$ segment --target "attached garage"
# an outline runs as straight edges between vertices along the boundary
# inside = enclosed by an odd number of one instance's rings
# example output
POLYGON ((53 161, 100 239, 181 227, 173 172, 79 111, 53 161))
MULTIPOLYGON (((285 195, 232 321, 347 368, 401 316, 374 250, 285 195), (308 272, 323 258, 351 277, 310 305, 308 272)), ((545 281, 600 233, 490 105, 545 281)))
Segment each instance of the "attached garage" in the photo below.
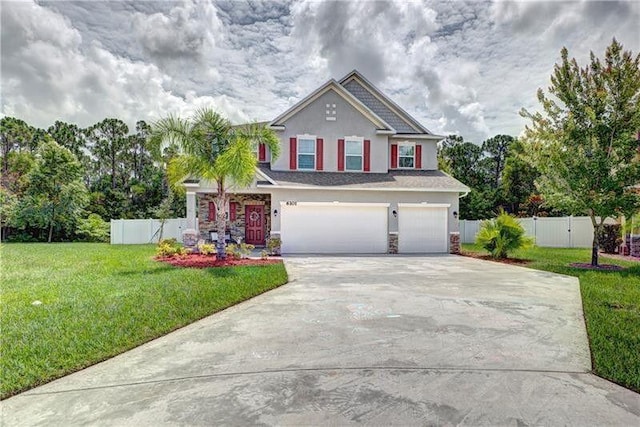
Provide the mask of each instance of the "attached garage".
POLYGON ((386 253, 388 245, 388 221, 389 203, 349 203, 327 202, 281 202, 281 225, 282 253, 286 254, 305 253, 346 253, 357 254, 386 253))
POLYGON ((448 253, 448 214, 449 204, 404 203, 398 203, 398 253, 448 253))

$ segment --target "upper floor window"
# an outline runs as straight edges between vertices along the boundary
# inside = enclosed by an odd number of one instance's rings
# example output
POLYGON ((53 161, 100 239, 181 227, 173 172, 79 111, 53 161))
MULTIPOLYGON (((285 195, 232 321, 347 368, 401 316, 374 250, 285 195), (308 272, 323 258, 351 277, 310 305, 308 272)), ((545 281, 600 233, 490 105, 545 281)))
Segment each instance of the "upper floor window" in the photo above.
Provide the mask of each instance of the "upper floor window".
POLYGON ((363 171, 363 138, 353 137, 345 137, 345 169, 349 171, 363 171))
POLYGON ((404 142, 399 144, 398 145, 398 168, 415 168, 415 143, 404 142))
POLYGON ((315 136, 304 135, 306 136, 298 136, 297 159, 297 168, 304 170, 315 170, 316 166, 316 140, 315 136))

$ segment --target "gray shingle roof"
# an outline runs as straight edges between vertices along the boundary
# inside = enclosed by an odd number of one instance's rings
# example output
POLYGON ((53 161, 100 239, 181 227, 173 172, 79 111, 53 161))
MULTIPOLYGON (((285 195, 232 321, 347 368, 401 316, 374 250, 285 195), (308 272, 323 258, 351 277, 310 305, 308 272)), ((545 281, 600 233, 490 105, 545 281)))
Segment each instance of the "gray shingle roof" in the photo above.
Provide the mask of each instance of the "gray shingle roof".
POLYGON ((338 172, 316 172, 280 171, 272 171, 269 164, 260 164, 260 170, 278 184, 284 186, 313 187, 317 186, 324 187, 347 188, 359 189, 363 188, 368 189, 374 188, 378 189, 419 189, 441 191, 470 191, 465 185, 441 171, 435 170, 396 170, 385 173, 360 173, 338 172))
POLYGON ((356 80, 352 80, 342 86, 346 89, 371 110, 395 129, 399 133, 404 133, 408 134, 419 133, 414 129, 403 119, 389 108, 358 82, 356 80))

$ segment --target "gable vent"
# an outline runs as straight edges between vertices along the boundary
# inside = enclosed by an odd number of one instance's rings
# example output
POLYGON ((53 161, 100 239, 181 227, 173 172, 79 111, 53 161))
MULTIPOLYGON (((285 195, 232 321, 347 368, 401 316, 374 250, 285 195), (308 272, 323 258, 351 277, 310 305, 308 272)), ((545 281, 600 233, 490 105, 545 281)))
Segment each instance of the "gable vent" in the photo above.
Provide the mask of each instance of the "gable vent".
POLYGON ((335 121, 337 120, 336 111, 336 104, 326 104, 326 120, 329 121, 335 121))

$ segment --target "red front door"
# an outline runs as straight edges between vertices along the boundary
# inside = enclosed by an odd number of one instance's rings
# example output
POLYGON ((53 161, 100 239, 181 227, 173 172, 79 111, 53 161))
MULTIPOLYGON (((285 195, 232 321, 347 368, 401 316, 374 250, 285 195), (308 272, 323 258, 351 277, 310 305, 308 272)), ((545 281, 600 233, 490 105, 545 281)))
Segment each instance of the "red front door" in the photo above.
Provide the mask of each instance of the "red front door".
POLYGON ((245 205, 245 241, 247 244, 258 245, 265 245, 265 228, 264 205, 245 205))

